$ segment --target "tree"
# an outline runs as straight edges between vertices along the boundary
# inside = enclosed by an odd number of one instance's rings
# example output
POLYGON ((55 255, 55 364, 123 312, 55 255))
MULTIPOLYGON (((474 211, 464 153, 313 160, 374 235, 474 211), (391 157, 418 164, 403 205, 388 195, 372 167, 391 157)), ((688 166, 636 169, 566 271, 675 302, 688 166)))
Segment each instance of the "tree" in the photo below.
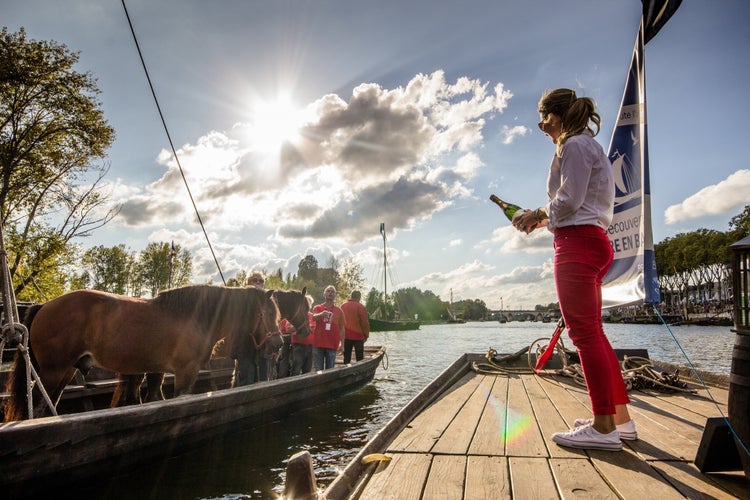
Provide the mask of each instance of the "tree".
POLYGON ((365 284, 363 267, 352 259, 346 259, 341 266, 341 270, 338 277, 337 289, 339 297, 342 300, 349 297, 352 291, 357 290, 361 292, 365 284))
POLYGON ((239 270, 235 277, 227 280, 226 286, 231 287, 242 287, 246 286, 248 277, 247 271, 243 270, 239 270))
POLYGON ((89 279, 84 280, 86 287, 123 295, 128 294, 132 268, 135 263, 134 255, 126 250, 125 244, 112 247, 99 246, 86 250, 82 259, 82 264, 85 268, 84 272, 89 279))
POLYGON ((117 214, 118 208, 105 209, 107 198, 98 188, 108 169, 103 166, 95 166, 94 162, 103 160, 106 150, 114 140, 114 131, 104 119, 95 79, 90 73, 78 73, 72 69, 80 56, 55 42, 27 40, 24 28, 13 34, 4 27, 0 33, 0 225, 7 236, 9 267, 16 295, 20 294, 26 287, 45 276, 59 274, 62 267, 70 263, 71 250, 68 243, 75 237, 86 236, 112 219, 117 214))
POLYGON ((311 255, 307 255, 302 259, 298 265, 298 274, 299 278, 306 280, 313 280, 313 281, 317 279, 318 266, 318 262, 315 257, 311 255))
POLYGON ((133 287, 134 295, 141 296, 145 290, 153 297, 157 295, 159 291, 168 289, 170 284, 170 270, 172 280, 171 287, 177 287, 189 284, 192 273, 192 258, 189 252, 178 245, 174 246, 174 259, 172 260, 172 250, 169 243, 165 242, 158 243, 154 242, 148 244, 147 248, 140 252, 135 274, 137 280, 133 287))
POLYGON ((730 244, 731 244, 745 237, 750 235, 750 205, 746 205, 741 213, 733 217, 732 218, 729 223, 731 238, 730 244))

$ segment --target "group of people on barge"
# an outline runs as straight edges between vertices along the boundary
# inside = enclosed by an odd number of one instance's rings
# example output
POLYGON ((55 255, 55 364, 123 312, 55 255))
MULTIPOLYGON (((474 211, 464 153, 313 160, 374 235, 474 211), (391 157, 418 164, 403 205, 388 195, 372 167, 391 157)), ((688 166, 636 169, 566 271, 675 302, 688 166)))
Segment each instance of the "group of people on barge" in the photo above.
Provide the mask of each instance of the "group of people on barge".
MULTIPOLYGON (((361 292, 354 290, 348 299, 339 306, 335 304, 337 292, 335 287, 331 285, 323 290, 323 302, 313 306, 314 300, 311 295, 306 295, 310 308, 308 315, 310 334, 304 337, 300 336, 290 321, 282 319, 279 325, 279 333, 261 349, 256 349, 249 341, 236 352, 231 352, 230 356, 235 359, 235 370, 232 386, 240 386, 251 384, 257 381, 265 381, 333 368, 335 364, 337 353, 342 352, 344 365, 351 363, 352 351, 357 362, 364 358, 364 345, 369 336, 370 330, 367 311, 361 301, 361 292)), ((251 272, 246 285, 258 288, 264 288, 265 280, 261 272, 251 272)))

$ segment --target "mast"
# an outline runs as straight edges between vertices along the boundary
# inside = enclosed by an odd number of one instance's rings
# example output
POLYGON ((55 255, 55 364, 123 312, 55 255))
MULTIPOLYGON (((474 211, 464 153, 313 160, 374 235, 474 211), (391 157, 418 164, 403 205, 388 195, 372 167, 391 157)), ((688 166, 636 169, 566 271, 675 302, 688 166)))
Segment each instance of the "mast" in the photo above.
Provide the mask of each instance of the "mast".
POLYGON ((383 271, 384 291, 382 305, 382 316, 385 321, 387 318, 387 307, 386 303, 387 299, 387 263, 386 240, 385 226, 384 222, 381 222, 380 227, 380 232, 382 236, 383 240, 383 260, 384 264, 383 271))
POLYGON ((383 241, 383 249, 384 271, 384 297, 387 297, 387 260, 386 243, 386 239, 385 228, 384 223, 381 223, 380 231, 382 235, 383 241))

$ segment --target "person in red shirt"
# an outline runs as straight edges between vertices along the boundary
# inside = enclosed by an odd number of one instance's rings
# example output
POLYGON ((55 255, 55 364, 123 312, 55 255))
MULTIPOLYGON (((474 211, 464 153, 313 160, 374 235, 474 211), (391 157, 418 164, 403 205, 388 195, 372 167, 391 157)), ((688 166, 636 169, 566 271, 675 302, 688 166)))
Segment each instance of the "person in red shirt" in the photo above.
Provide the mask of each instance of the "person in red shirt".
POLYGON ((345 331, 345 323, 343 311, 333 303, 337 294, 334 286, 327 286, 323 294, 325 303, 316 305, 313 309, 313 318, 316 322, 313 355, 314 366, 316 371, 333 368, 335 362, 336 354, 343 346, 345 331))
POLYGON ((345 332, 343 359, 343 364, 349 364, 351 361, 352 348, 355 351, 356 361, 361 361, 364 357, 364 344, 368 338, 370 329, 368 315, 364 305, 361 304, 361 292, 356 290, 351 292, 350 298, 340 306, 343 311, 346 325, 345 332))
MULTIPOLYGON (((299 337, 291 324, 287 331, 291 331, 292 335, 291 340, 291 352, 292 362, 291 375, 298 375, 312 371, 313 359, 313 354, 314 334, 316 323, 313 319, 313 313, 308 311, 308 317, 310 329, 310 334, 304 338, 299 337)), ((313 299, 309 294, 306 297, 312 311, 313 299)))

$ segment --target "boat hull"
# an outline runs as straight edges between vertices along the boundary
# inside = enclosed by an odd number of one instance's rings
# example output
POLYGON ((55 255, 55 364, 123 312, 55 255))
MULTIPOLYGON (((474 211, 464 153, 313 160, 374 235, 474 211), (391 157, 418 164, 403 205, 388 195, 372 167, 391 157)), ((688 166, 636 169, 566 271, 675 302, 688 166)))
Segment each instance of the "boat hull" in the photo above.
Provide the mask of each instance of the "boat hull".
POLYGON ((160 402, 8 423, 0 425, 0 482, 5 492, 27 495, 41 488, 79 480, 106 470, 110 475, 146 461, 188 449, 217 435, 266 423, 295 411, 318 404, 330 398, 356 389, 370 382, 385 353, 384 347, 367 354, 364 360, 345 366, 338 366, 330 370, 236 388, 183 396, 160 402))
POLYGON ((376 332, 391 331, 401 331, 418 330, 420 326, 420 322, 414 321, 389 321, 370 318, 369 321, 370 327, 370 331, 376 332))

